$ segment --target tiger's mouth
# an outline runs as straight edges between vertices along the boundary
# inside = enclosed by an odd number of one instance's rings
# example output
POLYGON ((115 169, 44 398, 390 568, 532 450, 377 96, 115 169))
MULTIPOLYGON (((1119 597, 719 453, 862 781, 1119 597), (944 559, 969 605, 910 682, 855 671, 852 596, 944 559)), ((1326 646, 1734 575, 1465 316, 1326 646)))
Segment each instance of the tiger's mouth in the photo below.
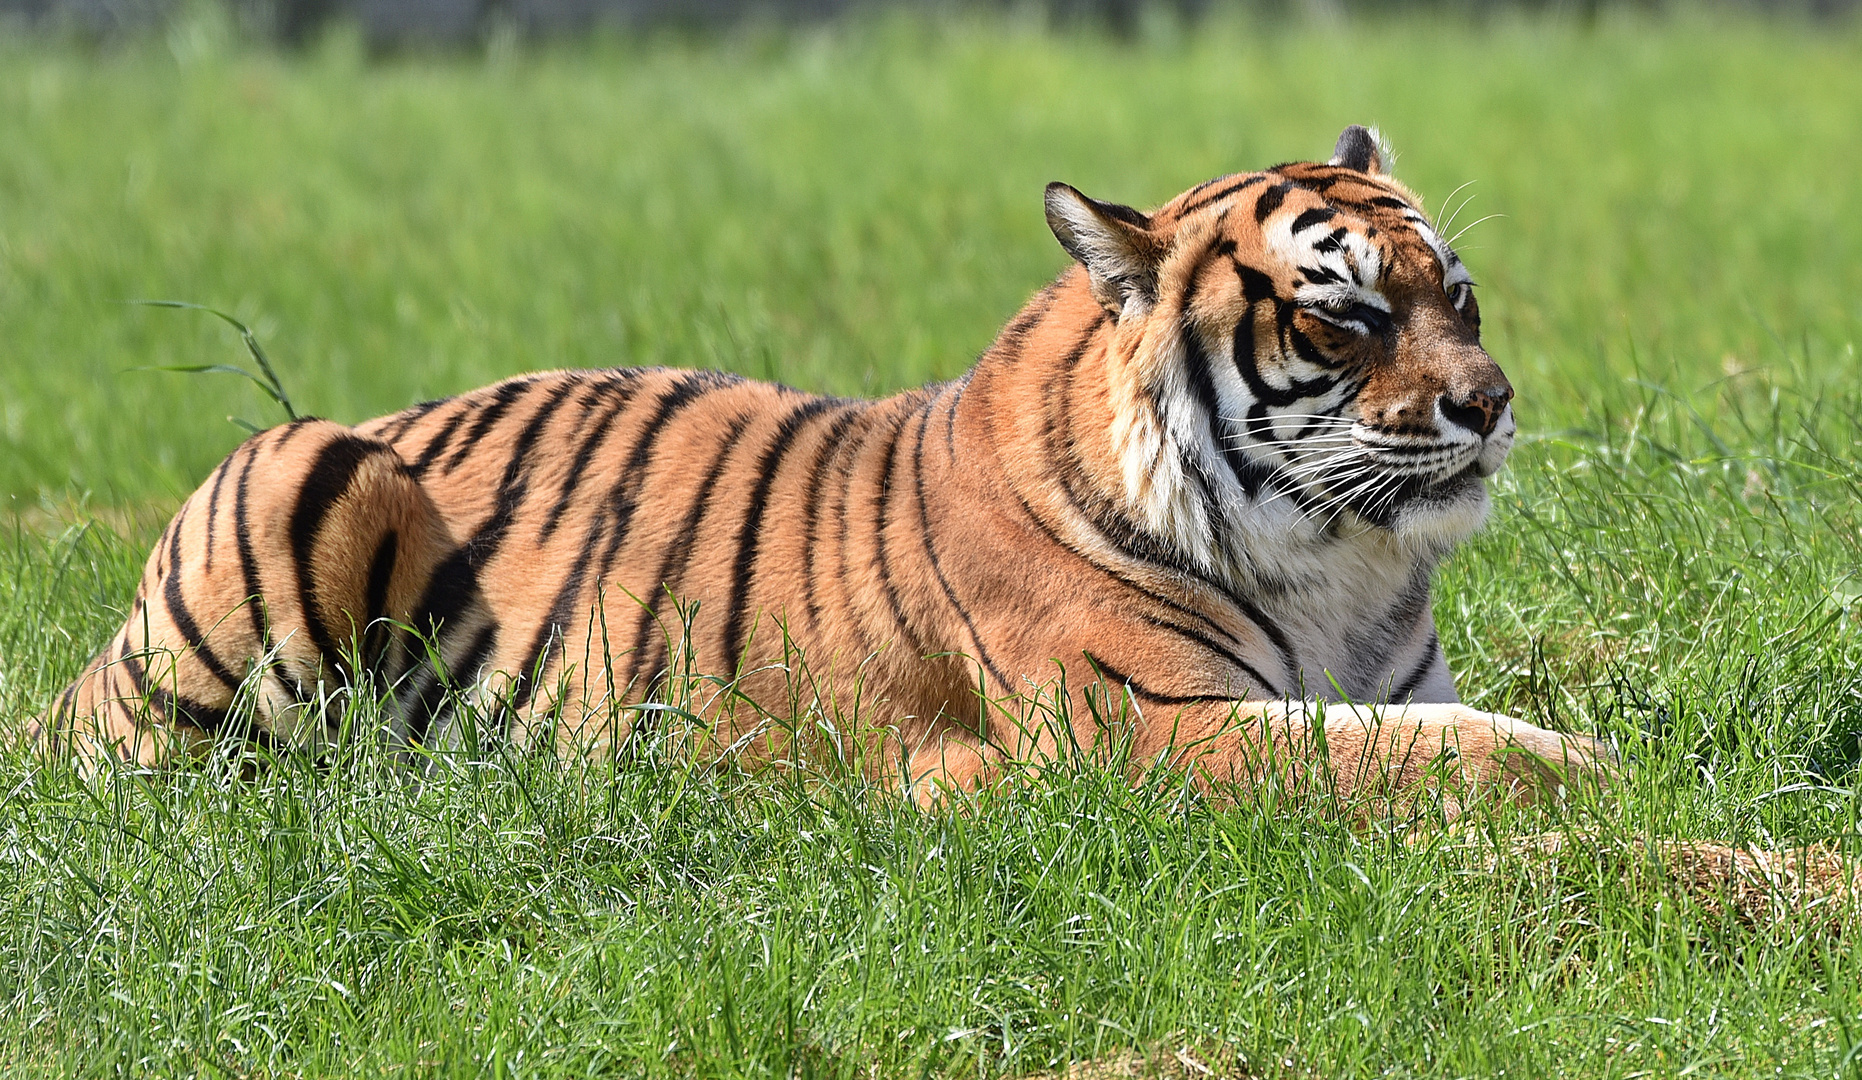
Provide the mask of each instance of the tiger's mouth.
POLYGON ((1479 528, 1489 504, 1484 479, 1498 472, 1510 453, 1516 429, 1508 409, 1493 431, 1484 436, 1448 428, 1435 435, 1382 430, 1350 416, 1292 413, 1239 421, 1232 439, 1271 471, 1270 493, 1262 505, 1287 502, 1324 534, 1355 533, 1367 528, 1380 529, 1430 545, 1459 542, 1479 528), (1284 430, 1287 424, 1299 424, 1297 435, 1284 430))
POLYGON ((1511 444, 1510 439, 1393 446, 1386 443, 1366 443, 1336 463, 1322 468, 1307 489, 1321 493, 1309 503, 1324 510, 1316 518, 1328 531, 1344 520, 1397 532, 1422 527, 1427 531, 1471 532, 1485 513, 1487 499, 1484 481, 1503 465, 1511 444), (1449 519, 1467 518, 1471 510, 1475 519, 1464 527, 1453 525, 1449 519))
POLYGON ((1354 508, 1361 518, 1378 527, 1395 530, 1405 517, 1412 517, 1419 512, 1451 510, 1466 502, 1484 500, 1486 475, 1478 460, 1447 475, 1411 475, 1398 477, 1386 496, 1376 499, 1366 499, 1354 508))

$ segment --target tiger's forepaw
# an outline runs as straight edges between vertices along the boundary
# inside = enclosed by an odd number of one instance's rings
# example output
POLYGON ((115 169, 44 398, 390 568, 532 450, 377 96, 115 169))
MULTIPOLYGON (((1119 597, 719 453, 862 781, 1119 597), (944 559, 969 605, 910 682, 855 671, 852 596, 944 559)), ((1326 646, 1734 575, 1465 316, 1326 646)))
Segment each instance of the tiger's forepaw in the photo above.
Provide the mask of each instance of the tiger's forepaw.
POLYGON ((1474 787, 1496 790, 1514 803, 1531 804, 1549 799, 1560 800, 1579 791, 1605 791, 1618 772, 1619 759, 1608 743, 1598 738, 1557 732, 1506 716, 1453 705, 1462 714, 1446 721, 1442 733, 1444 744, 1457 751, 1464 780, 1474 787))
POLYGON ((1605 790, 1617 771, 1615 756, 1602 740, 1559 733, 1520 720, 1456 704, 1415 704, 1384 709, 1333 705, 1327 710, 1324 728, 1330 767, 1350 794, 1434 791, 1459 808, 1478 798, 1498 798, 1518 805, 1562 800, 1579 792, 1605 790))

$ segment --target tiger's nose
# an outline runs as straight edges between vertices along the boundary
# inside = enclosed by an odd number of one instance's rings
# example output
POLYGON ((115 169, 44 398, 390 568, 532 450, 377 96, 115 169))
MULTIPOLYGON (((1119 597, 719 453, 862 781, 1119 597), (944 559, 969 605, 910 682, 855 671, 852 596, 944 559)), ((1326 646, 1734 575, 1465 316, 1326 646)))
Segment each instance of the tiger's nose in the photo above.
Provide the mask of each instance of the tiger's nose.
POLYGON ((1438 405, 1443 416, 1451 422, 1473 431, 1483 438, 1492 434, 1513 394, 1512 386, 1503 383, 1475 390, 1464 395, 1445 393, 1439 398, 1438 405))

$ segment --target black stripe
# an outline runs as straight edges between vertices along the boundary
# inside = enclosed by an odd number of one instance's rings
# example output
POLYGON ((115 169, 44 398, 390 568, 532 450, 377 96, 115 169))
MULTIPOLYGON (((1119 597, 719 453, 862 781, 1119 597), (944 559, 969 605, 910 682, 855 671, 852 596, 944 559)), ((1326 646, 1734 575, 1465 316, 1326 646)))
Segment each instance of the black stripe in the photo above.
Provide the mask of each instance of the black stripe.
POLYGON ((519 378, 500 385, 493 390, 491 403, 483 408, 469 430, 442 467, 442 473, 450 473, 460 466, 478 444, 511 406, 536 385, 536 380, 528 378, 519 378))
MULTIPOLYGON (((147 690, 144 697, 151 710, 159 711, 163 722, 172 725, 178 721, 194 727, 210 738, 224 733, 229 717, 228 710, 216 708, 172 692, 158 685, 147 690)), ((255 735, 267 734, 255 731, 255 735)))
POLYGON ((454 688, 465 689, 478 681, 481 670, 494 652, 501 628, 500 624, 494 620, 480 627, 470 644, 457 661, 448 664, 447 678, 454 688))
POLYGON ((1251 306, 1236 325, 1231 344, 1231 364, 1255 401, 1255 408, 1263 410, 1269 407, 1286 405, 1290 402, 1280 400, 1278 392, 1266 383, 1259 369, 1257 328, 1258 306, 1251 306))
MULTIPOLYGON (((1219 582, 1211 581, 1245 616, 1259 628, 1281 654, 1282 666, 1291 669, 1294 652, 1290 643, 1276 624, 1250 600, 1219 582)), ((1253 495, 1272 478, 1274 471, 1243 456, 1237 447, 1222 447, 1222 458, 1234 474, 1237 482, 1253 495), (1249 478, 1253 478, 1254 486, 1249 488, 1249 478)), ((1186 359, 1192 370, 1202 369, 1202 382, 1208 382, 1207 359, 1202 354, 1194 334, 1188 334, 1187 339, 1191 355, 1186 359)), ((1205 402, 1200 399, 1202 388, 1197 386, 1198 380, 1192 377, 1193 391, 1199 394, 1199 405, 1210 411, 1212 433, 1214 421, 1213 390, 1209 389, 1210 399, 1205 402)))
POLYGON ((597 407, 613 400, 617 385, 612 378, 605 373, 592 379, 578 372, 566 372, 562 374, 573 387, 588 391, 577 400, 566 405, 576 408, 576 414, 573 420, 568 422, 567 429, 559 437, 558 441, 565 443, 580 439, 597 407))
MULTIPOLYGON (((175 516, 165 525, 156 542, 145 565, 145 569, 151 568, 155 579, 159 581, 165 579, 166 575, 161 567, 174 547, 176 533, 179 525, 188 512, 188 504, 184 503, 175 516)), ((138 591, 139 597, 147 595, 143 587, 147 582, 146 578, 138 582, 138 591)))
POLYGON ((1197 257, 1187 284, 1183 291, 1184 296, 1193 299, 1199 293, 1201 278, 1212 258, 1222 256, 1232 256, 1237 247, 1236 242, 1231 238, 1218 234, 1208 241, 1203 250, 1197 257))
POLYGON ((1298 234, 1306 229, 1329 221, 1336 216, 1337 211, 1329 207, 1316 207, 1303 212, 1295 218, 1290 227, 1291 233, 1298 234))
POLYGON ((152 712, 159 713, 159 721, 172 725, 178 720, 190 724, 209 736, 220 734, 226 726, 228 711, 213 707, 178 694, 163 686, 150 684, 145 670, 135 655, 130 652, 126 643, 117 667, 126 672, 137 697, 152 712))
POLYGON ((588 556, 606 528, 606 522, 597 518, 584 540, 582 557, 571 563, 569 573, 553 599, 544 621, 537 629, 516 677, 517 681, 512 697, 514 710, 520 710, 527 706, 536 689, 541 683, 546 664, 545 653, 553 641, 562 646, 570 618, 587 579, 590 562, 588 556))
POLYGON ((744 611, 751 579, 761 545, 760 531, 770 492, 784 458, 801 426, 825 410, 846 407, 836 399, 818 398, 804 404, 786 416, 754 467, 757 481, 749 500, 737 539, 737 554, 734 563, 724 631, 724 662, 735 665, 744 643, 742 639, 744 611))
POLYGON ((264 434, 275 435, 273 446, 274 451, 281 449, 306 427, 313 423, 320 422, 314 417, 301 417, 285 424, 274 428, 264 434))
POLYGON ((950 463, 955 464, 957 459, 954 443, 954 431, 958 409, 974 373, 973 369, 955 382, 951 400, 946 413, 945 445, 950 463))
POLYGON ((1183 625, 1148 614, 1141 614, 1140 618, 1147 624, 1155 628, 1187 638, 1203 648, 1218 655, 1231 664, 1239 668, 1254 681, 1253 689, 1268 697, 1279 697, 1282 693, 1253 664, 1239 654, 1197 630, 1183 625))
MULTIPOLYGON (((580 376, 566 376, 552 387, 543 403, 529 416, 514 442, 499 482, 494 510, 485 523, 436 568, 415 620, 416 627, 424 633, 435 635, 481 599, 477 572, 497 555, 528 492, 530 457, 547 426, 570 395, 585 382, 580 376)), ((530 687, 520 685, 519 690, 527 698, 530 687)), ((516 677, 521 681, 526 675, 521 670, 516 677)))
POLYGON ((1290 671, 1297 669, 1294 648, 1279 627, 1251 601, 1231 590, 1223 587, 1222 592, 1245 616, 1261 630, 1280 655, 1282 667, 1290 671))
POLYGON ((1254 208, 1254 216, 1257 223, 1262 223, 1282 205, 1288 192, 1294 187, 1291 183, 1283 182, 1266 189, 1258 198, 1254 208))
MULTIPOLYGON (((837 557, 835 575, 843 596, 851 610, 853 591, 848 586, 848 543, 850 528, 850 507, 854 476, 879 424, 875 423, 865 426, 840 469, 841 489, 836 508, 837 557)), ((858 612, 849 610, 847 624, 859 639, 862 652, 870 651, 871 643, 858 612)), ((808 597, 812 617, 815 613, 812 581, 808 597)), ((877 410, 871 410, 864 415, 872 417, 877 410)))
MULTIPOLYGON (((1231 357, 1234 369, 1243 380, 1258 405, 1265 407, 1283 407, 1326 392, 1336 385, 1335 380, 1292 381, 1287 389, 1279 389, 1268 384, 1260 372, 1255 317, 1255 311, 1251 310, 1235 327, 1231 348, 1231 357)), ((1276 302, 1277 335, 1285 334, 1295 307, 1276 302)), ((1284 351, 1292 351, 1291 343, 1281 343, 1284 351)))
POLYGON ((395 417, 391 417, 392 423, 387 424, 376 436, 386 442, 392 443, 397 441, 418 421, 452 399, 444 398, 421 402, 403 411, 395 417))
MULTIPOLYGON (((125 635, 120 652, 115 664, 121 670, 127 672, 133 689, 138 697, 146 696, 148 683, 144 669, 135 656, 144 650, 132 650, 130 639, 125 635)), ((149 643, 145 640, 145 649, 149 643)))
POLYGON ((650 474, 649 465, 652 451, 676 414, 700 401, 714 391, 741 382, 737 378, 712 372, 697 372, 684 375, 658 399, 654 414, 638 431, 639 435, 605 500, 610 509, 607 541, 597 565, 597 580, 606 582, 614 560, 628 535, 641 492, 650 474))
POLYGON ((440 707, 447 686, 443 663, 428 665, 423 663, 418 678, 412 683, 410 692, 397 695, 397 714, 404 718, 407 725, 406 738, 410 745, 422 745, 440 707))
POLYGON ((1248 456, 1241 446, 1223 436, 1220 407, 1210 368, 1211 362, 1194 330, 1186 330, 1182 336, 1185 344, 1184 357, 1185 372, 1191 393, 1208 426, 1212 443, 1236 482, 1250 498, 1256 497, 1273 478, 1274 470, 1248 456))
POLYGON ((455 549, 432 573, 418 605, 412 624, 418 632, 432 638, 437 648, 441 634, 480 599, 477 577, 468 557, 461 555, 462 549, 455 549))
POLYGON ((804 518, 804 559, 803 574, 804 606, 810 630, 818 630, 820 614, 815 586, 815 553, 818 539, 819 507, 823 479, 831 462, 837 457, 854 422, 868 413, 864 402, 851 406, 848 412, 837 418, 826 435, 810 469, 810 479, 802 503, 804 518))
POLYGON ((1227 180, 1232 174, 1225 174, 1197 184, 1184 193, 1184 197, 1192 197, 1223 181, 1227 180))
POLYGON ((230 456, 214 471, 213 482, 209 494, 207 512, 204 559, 204 570, 210 574, 212 570, 215 541, 215 531, 218 518, 218 505, 222 488, 230 462, 230 456))
POLYGON ((258 643, 258 652, 262 655, 269 650, 270 639, 267 631, 261 582, 251 538, 248 491, 250 475, 257 456, 256 437, 245 444, 246 456, 235 491, 235 535, 245 591, 244 602, 248 609, 254 641, 258 643))
POLYGON ((1205 694, 1171 695, 1152 690, 1137 682, 1134 678, 1119 671, 1088 650, 1083 655, 1101 678, 1130 691, 1134 696, 1167 706, 1209 703, 1233 703, 1237 700, 1230 694, 1205 694))
POLYGON ((879 477, 874 497, 874 549, 873 564, 878 573, 881 586, 891 611, 907 642, 917 645, 897 590, 892 581, 885 534, 893 495, 893 477, 897 469, 897 448, 913 412, 899 418, 887 441, 882 457, 885 464, 879 477))
POLYGON ((632 400, 631 376, 625 380, 609 384, 608 391, 614 394, 613 400, 591 427, 590 431, 578 447, 570 468, 565 476, 557 501, 552 507, 539 534, 538 544, 548 543, 571 503, 580 480, 615 419, 632 400))
POLYGON ((180 536, 187 510, 185 506, 174 522, 172 539, 169 544, 169 569, 163 589, 164 604, 169 617, 181 633, 186 646, 192 649, 211 675, 230 690, 237 687, 238 681, 210 647, 204 641, 204 637, 187 604, 182 589, 180 536))
MULTIPOLYGON (((597 517, 584 538, 579 556, 571 563, 569 573, 555 595, 543 622, 539 625, 515 675, 507 724, 529 704, 535 692, 541 686, 547 665, 545 654, 553 640, 560 644, 585 582, 593 549, 605 529, 605 523, 597 517)), ((538 540, 539 547, 546 542, 558 524, 580 475, 612 420, 632 398, 627 385, 639 376, 639 369, 624 369, 607 373, 607 381, 597 383, 585 404, 585 411, 576 428, 577 434, 598 403, 609 398, 609 406, 579 447, 577 457, 558 500, 538 540)))
POLYGON ((1251 305, 1272 299, 1277 300, 1277 292, 1272 278, 1264 272, 1235 258, 1233 265, 1242 287, 1244 299, 1251 305))
POLYGON ((1050 284, 1028 302, 1024 307, 1001 331, 985 354, 1011 361, 1021 354, 1029 332, 1043 320, 1051 309, 1057 289, 1056 284, 1050 284))
MULTIPOLYGON (((1089 508, 1074 498, 1076 508, 1112 542, 1127 554, 1135 558, 1164 565, 1181 572, 1192 573, 1171 552, 1146 534, 1138 533, 1132 536, 1120 537, 1107 529, 1118 527, 1114 521, 1095 516, 1089 508), (1149 543, 1134 543, 1140 537, 1145 538, 1149 543)), ((1283 666, 1290 668, 1293 651, 1287 639, 1277 626, 1248 599, 1221 585, 1212 582, 1252 622, 1256 624, 1282 655, 1283 666)), ((1200 366, 1203 370, 1203 379, 1207 381, 1207 359, 1192 354, 1186 361, 1193 373, 1200 366)), ((1201 354, 1201 348, 1194 333, 1184 335, 1192 353, 1201 354)), ((1213 388, 1208 388, 1209 398, 1198 403, 1214 417, 1213 388)), ((1244 458, 1243 468, 1266 469, 1244 458)), ((1126 582, 1151 596, 1155 594, 1133 582, 1126 582)), ((1093 564, 1109 570, 1101 564, 1076 551, 1093 564)), ((1187 608, 1172 603, 1171 605, 1187 612, 1187 608)), ((1229 452, 1224 449, 1224 461, 1228 460, 1229 452)), ((1242 473, 1237 472, 1237 481, 1241 482, 1242 473)), ((1023 499, 1023 507, 1033 513, 1023 499)), ((1231 469, 1237 468, 1234 462, 1230 462, 1231 469)))
MULTIPOLYGON (((469 402, 459 402, 459 408, 446 419, 439 432, 434 435, 414 458, 409 467, 412 474, 417 477, 425 473, 432 463, 446 448, 452 436, 473 408, 473 404, 469 402)), ((453 399, 456 403, 460 399, 453 399)))
MULTIPOLYGON (((1050 542, 1137 593, 1150 599, 1173 611, 1201 622, 1215 632, 1239 644, 1239 639, 1215 622, 1205 613, 1153 591, 1142 582, 1129 576, 1120 568, 1100 561, 1063 538, 1027 501, 1018 490, 1015 494, 1017 502, 1024 514, 1038 531, 1050 542)), ((1123 552, 1139 562, 1155 562, 1129 552, 1123 552)), ((1174 564, 1166 561, 1159 564, 1174 570, 1174 564)))
MULTIPOLYGON (((1299 342, 1294 340, 1293 335, 1299 333, 1292 321, 1298 310, 1296 305, 1282 304, 1277 306, 1276 317, 1278 339, 1283 353, 1290 352, 1311 364, 1323 368, 1334 366, 1321 357, 1307 355, 1301 352, 1302 342, 1308 351, 1316 348, 1301 333, 1299 342)), ((1330 393, 1338 385, 1335 378, 1321 378, 1312 380, 1289 379, 1288 389, 1272 391, 1273 398, 1263 398, 1277 405, 1284 405, 1330 393)))
POLYGON ((476 677, 476 669, 482 666, 492 651, 499 627, 493 622, 480 628, 456 665, 447 665, 442 657, 442 666, 421 689, 415 701, 417 707, 408 713, 408 738, 410 743, 424 746, 429 733, 437 729, 443 738, 446 723, 457 709, 458 695, 476 677), (460 672, 471 672, 462 679, 460 672))
MULTIPOLYGON (((518 671, 513 703, 519 710, 528 704, 541 680, 546 651, 553 639, 560 643, 588 577, 589 568, 598 561, 597 581, 606 581, 609 568, 627 534, 645 476, 643 470, 656 438, 672 415, 713 389, 737 380, 722 381, 711 373, 681 376, 658 400, 655 415, 643 428, 606 499, 613 516, 593 518, 567 579, 559 589, 545 619, 534 634, 523 667, 518 671), (608 541, 599 560, 595 560, 595 550, 605 537, 608 541)), ((633 398, 628 393, 601 422, 603 429, 633 398)), ((584 444, 577 460, 583 460, 583 452, 591 455, 601 435, 598 430, 584 444)), ((637 374, 656 372, 661 369, 630 369, 613 374, 630 381, 637 374)), ((555 511, 563 510, 566 494, 555 511)), ((611 665, 612 657, 603 657, 611 665)))
POLYGON ((1419 662, 1403 680, 1391 692, 1390 699, 1391 703, 1399 703, 1408 698, 1426 676, 1433 664, 1439 645, 1439 637, 1433 629, 1419 662))
POLYGON ((384 536, 371 560, 366 589, 366 620, 363 625, 363 662, 371 668, 379 661, 392 634, 392 628, 385 622, 387 594, 398 553, 398 533, 391 531, 384 536))
MULTIPOLYGON (((1055 433, 1055 418, 1067 410, 1054 411, 1051 406, 1044 421, 1042 437, 1047 458, 1056 468, 1059 489, 1068 506, 1109 544, 1131 558, 1182 570, 1178 553, 1164 542, 1133 522, 1120 510, 1090 490, 1090 485, 1079 478, 1081 465, 1070 444, 1062 446, 1055 433)), ((1051 378, 1043 387, 1042 400, 1049 403, 1056 399, 1060 382, 1066 375, 1064 370, 1051 378)), ((1078 355, 1068 357, 1068 363, 1077 361, 1078 355)), ((1024 499, 1023 506, 1033 513, 1024 499)))
POLYGON ((1056 421, 1074 415, 1071 398, 1078 382, 1068 377, 1105 321, 1103 314, 1093 323, 1087 334, 1062 361, 1063 365, 1044 385, 1041 400, 1048 405, 1041 436, 1048 460, 1054 465, 1061 492, 1072 509, 1098 532, 1104 540, 1131 557, 1183 570, 1179 552, 1129 518, 1122 506, 1103 496, 1083 473, 1083 466, 1070 435, 1065 441, 1057 438, 1056 421))
MULTIPOLYGON (((1309 365, 1323 369, 1337 369, 1345 362, 1343 357, 1334 358, 1321 351, 1310 338, 1295 325, 1289 324, 1286 329, 1286 337, 1295 355, 1309 365)), ((1322 385, 1324 389, 1303 393, 1302 397, 1315 397, 1331 391, 1337 384, 1333 381, 1308 380, 1295 383, 1296 387, 1304 389, 1322 385)))
POLYGON ((1237 182, 1209 195, 1194 200, 1181 207, 1177 212, 1178 219, 1228 197, 1251 186, 1264 182, 1268 179, 1265 174, 1257 173, 1246 176, 1237 182))
MULTIPOLYGON (((495 505, 490 517, 461 548, 460 553, 474 568, 485 566, 495 555, 505 539, 528 492, 530 457, 547 426, 561 408, 563 402, 580 384, 579 380, 566 380, 553 387, 541 405, 530 415, 514 441, 498 484, 495 505)), ((461 454, 468 448, 462 445, 461 454)))
POLYGON ((316 595, 312 570, 313 548, 327 516, 339 499, 350 489, 361 466, 372 457, 393 453, 380 443, 351 436, 342 436, 332 440, 320 450, 298 491, 288 530, 303 620, 314 645, 320 654, 340 667, 340 655, 316 595))
POLYGON ((967 628, 977 651, 977 658, 995 679, 1003 692, 1014 692, 1015 686, 993 660, 971 615, 957 596, 942 568, 936 545, 935 533, 929 513, 923 470, 923 451, 926 431, 930 420, 930 411, 927 407, 915 441, 913 453, 913 481, 920 521, 921 536, 928 561, 946 599, 967 628))
POLYGON ((372 625, 385 615, 387 593, 397 557, 398 533, 390 530, 379 542, 375 553, 371 560, 366 587, 366 625, 372 625))
MULTIPOLYGON (((1351 179, 1362 181, 1363 173, 1342 174, 1336 171, 1329 173, 1314 172, 1312 166, 1307 165, 1305 175, 1299 176, 1285 176, 1285 182, 1294 187, 1323 195, 1344 180, 1351 179)), ((1273 171, 1277 173, 1292 166, 1277 166, 1273 171)))
MULTIPOLYGON (((651 642, 657 649, 658 642, 652 638, 651 631, 657 620, 659 605, 668 594, 674 592, 678 583, 675 575, 681 576, 690 556, 696 533, 710 504, 711 492, 722 475, 743 431, 755 418, 754 414, 738 416, 732 421, 721 442, 720 448, 697 489, 691 493, 691 506, 663 556, 659 570, 649 584, 651 592, 643 608, 634 639, 633 653, 638 659, 651 642)), ((636 659, 635 674, 647 674, 649 687, 663 675, 663 665, 640 664, 636 659)))

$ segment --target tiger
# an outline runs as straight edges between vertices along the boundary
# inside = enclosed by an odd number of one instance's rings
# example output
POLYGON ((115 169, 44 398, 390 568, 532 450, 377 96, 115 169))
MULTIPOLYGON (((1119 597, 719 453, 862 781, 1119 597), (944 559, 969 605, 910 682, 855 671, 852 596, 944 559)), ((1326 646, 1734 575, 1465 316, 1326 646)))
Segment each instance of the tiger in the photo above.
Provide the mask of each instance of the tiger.
POLYGON ((1028 302, 962 377, 872 401, 830 397, 711 371, 640 367, 531 373, 356 425, 301 419, 249 437, 186 500, 155 544, 121 629, 31 726, 37 745, 88 770, 113 761, 151 768, 205 753, 232 736, 317 752, 340 736, 343 694, 375 686, 393 744, 431 756, 481 737, 589 755, 617 753, 676 711, 700 725, 706 747, 770 755, 810 708, 857 718, 851 736, 884 747, 864 765, 924 804, 983 787, 1023 764, 1120 739, 1128 762, 1178 767, 1206 786, 1326 776, 1346 794, 1454 782, 1527 801, 1608 768, 1603 744, 1461 705, 1430 607, 1434 570, 1488 515, 1487 479, 1503 466, 1516 436, 1512 384, 1484 348, 1472 274, 1388 166, 1381 136, 1354 124, 1326 162, 1290 163, 1201 182, 1152 212, 1097 200, 1062 182, 1045 188, 1045 219, 1070 263, 1028 302), (663 704, 674 680, 693 671, 725 672, 709 693, 663 704))

